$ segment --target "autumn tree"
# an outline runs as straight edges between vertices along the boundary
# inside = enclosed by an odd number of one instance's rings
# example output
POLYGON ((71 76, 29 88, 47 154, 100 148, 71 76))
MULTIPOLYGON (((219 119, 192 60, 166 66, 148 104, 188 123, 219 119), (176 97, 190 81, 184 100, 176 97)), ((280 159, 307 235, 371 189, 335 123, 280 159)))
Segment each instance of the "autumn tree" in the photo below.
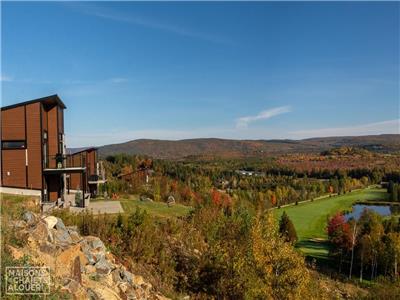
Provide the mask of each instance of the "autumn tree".
POLYGON ((329 240, 333 247, 331 247, 330 252, 331 255, 339 259, 339 272, 341 272, 342 265, 344 257, 349 250, 351 249, 352 245, 352 235, 349 224, 345 220, 343 214, 339 212, 332 217, 328 221, 327 231, 329 240))
POLYGON ((258 275, 253 281, 250 287, 248 298, 253 299, 299 299, 306 296, 310 279, 310 275, 305 265, 304 257, 298 254, 291 244, 285 242, 281 237, 272 215, 270 213, 262 217, 256 219, 251 232, 252 242, 252 251, 254 259, 254 270, 258 275))
POLYGON ((277 203, 277 201, 276 196, 273 192, 270 197, 270 199, 272 207, 275 207, 277 203))
POLYGON ((296 243, 298 239, 296 231, 294 226, 288 215, 284 211, 280 219, 279 226, 279 231, 284 240, 291 243, 296 243))
POLYGON ((398 268, 400 261, 400 233, 394 232, 390 232, 388 235, 388 241, 387 245, 388 253, 389 251, 393 267, 393 276, 397 279, 399 275, 399 266, 398 268))
POLYGON ((211 192, 211 199, 213 204, 219 206, 221 203, 221 193, 215 188, 213 188, 211 192))

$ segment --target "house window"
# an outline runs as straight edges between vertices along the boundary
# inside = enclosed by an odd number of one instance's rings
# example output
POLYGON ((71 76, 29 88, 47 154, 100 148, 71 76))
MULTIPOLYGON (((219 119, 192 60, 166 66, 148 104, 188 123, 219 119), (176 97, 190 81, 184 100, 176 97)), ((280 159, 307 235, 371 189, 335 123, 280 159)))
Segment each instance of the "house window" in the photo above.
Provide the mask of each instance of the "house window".
POLYGON ((44 168, 47 168, 48 166, 48 138, 47 131, 44 131, 43 134, 43 160, 44 168))
POLYGON ((63 135, 62 133, 59 133, 59 139, 58 137, 59 145, 59 150, 58 148, 59 153, 63 154, 64 153, 63 149, 64 151, 63 135))
POLYGON ((25 149, 26 147, 26 142, 24 141, 3 141, 2 144, 2 149, 25 149))

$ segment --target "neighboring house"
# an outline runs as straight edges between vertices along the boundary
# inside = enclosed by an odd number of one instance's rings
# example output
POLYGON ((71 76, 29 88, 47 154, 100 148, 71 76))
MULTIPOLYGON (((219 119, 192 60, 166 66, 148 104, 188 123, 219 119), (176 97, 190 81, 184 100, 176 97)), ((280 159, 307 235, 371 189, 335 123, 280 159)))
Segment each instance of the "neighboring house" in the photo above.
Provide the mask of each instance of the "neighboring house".
POLYGON ((247 176, 264 176, 265 174, 266 173, 254 171, 240 170, 236 170, 235 172, 240 175, 247 176))
POLYGON ((87 148, 71 149, 67 149, 67 163, 72 166, 86 166, 86 173, 84 178, 76 174, 67 175, 67 187, 68 191, 73 190, 79 190, 82 188, 83 184, 82 180, 85 180, 86 183, 92 196, 98 196, 99 184, 106 183, 104 168, 102 162, 98 161, 98 157, 97 148, 93 147, 89 147, 87 148))
POLYGON ((58 200, 62 201, 66 192, 65 185, 67 173, 81 178, 82 183, 81 190, 88 191, 85 180, 86 168, 83 164, 70 165, 66 160, 64 137, 64 110, 66 106, 56 94, 48 97, 41 98, 12 105, 1 108, 1 186, 10 188, 28 190, 37 190, 41 192, 42 202, 54 202, 58 200))

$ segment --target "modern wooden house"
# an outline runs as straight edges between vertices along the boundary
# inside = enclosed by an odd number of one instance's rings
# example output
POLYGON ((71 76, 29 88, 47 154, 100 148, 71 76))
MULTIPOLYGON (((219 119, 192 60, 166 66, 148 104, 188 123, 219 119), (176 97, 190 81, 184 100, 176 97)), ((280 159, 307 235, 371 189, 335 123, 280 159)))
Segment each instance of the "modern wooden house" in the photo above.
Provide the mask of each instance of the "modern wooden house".
POLYGON ((86 179, 86 165, 82 163, 71 165, 66 158, 64 138, 64 110, 66 106, 56 94, 46 97, 32 100, 1 108, 1 186, 10 188, 36 190, 41 191, 42 202, 54 202, 62 199, 66 192, 66 174, 73 175, 80 179, 81 183, 80 189, 87 192, 86 179))
MULTIPOLYGON (((99 184, 106 182, 104 169, 101 161, 98 161, 98 157, 97 148, 93 147, 86 148, 72 149, 67 150, 67 164, 73 166, 85 166, 86 172, 83 180, 85 180, 87 186, 92 196, 97 196, 99 188, 99 184)), ((67 187, 68 191, 73 190, 80 190, 82 186, 82 177, 78 174, 71 174, 67 176, 67 187)))

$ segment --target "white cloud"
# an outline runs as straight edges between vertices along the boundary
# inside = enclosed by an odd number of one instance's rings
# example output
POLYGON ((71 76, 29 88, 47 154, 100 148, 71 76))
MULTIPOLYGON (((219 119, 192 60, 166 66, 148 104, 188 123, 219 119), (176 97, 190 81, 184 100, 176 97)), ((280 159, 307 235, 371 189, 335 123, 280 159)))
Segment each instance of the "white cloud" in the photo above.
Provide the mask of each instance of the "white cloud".
POLYGON ((364 135, 387 134, 400 134, 400 119, 396 119, 394 120, 390 120, 379 122, 358 125, 346 127, 325 128, 317 129, 297 130, 288 133, 293 138, 304 138, 317 137, 340 136, 355 136, 364 135))
POLYGON ((101 7, 94 5, 88 5, 79 3, 72 6, 76 8, 82 13, 83 13, 105 19, 119 22, 128 23, 144 27, 163 31, 179 35, 184 36, 195 38, 215 43, 233 45, 234 43, 228 39, 214 34, 205 33, 193 30, 183 27, 153 19, 136 15, 129 15, 118 12, 107 10, 101 7))
POLYGON ((281 114, 287 113, 291 111, 291 107, 289 106, 280 106, 282 107, 278 107, 267 110, 262 111, 258 114, 253 116, 249 116, 241 117, 236 120, 236 127, 239 128, 247 128, 247 127, 249 123, 261 120, 265 120, 281 114))

